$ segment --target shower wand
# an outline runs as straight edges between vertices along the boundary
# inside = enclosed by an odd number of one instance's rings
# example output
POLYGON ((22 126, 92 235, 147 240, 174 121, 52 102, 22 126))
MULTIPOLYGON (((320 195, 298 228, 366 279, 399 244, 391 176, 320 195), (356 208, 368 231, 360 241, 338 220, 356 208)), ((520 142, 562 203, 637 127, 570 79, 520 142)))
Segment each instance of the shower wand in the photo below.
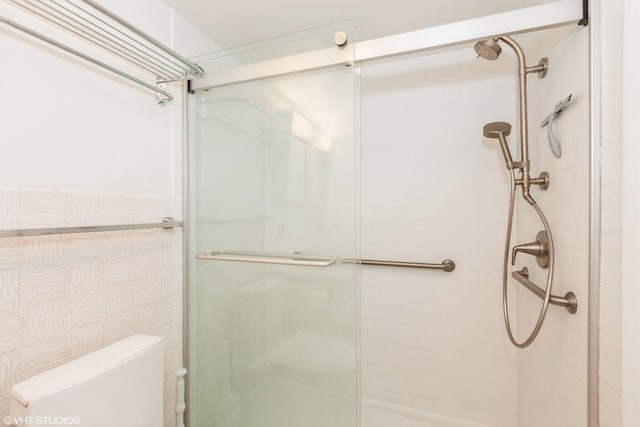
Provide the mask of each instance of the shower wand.
POLYGON ((510 170, 514 168, 513 160, 506 140, 506 136, 509 136, 511 132, 511 124, 504 122, 493 122, 485 125, 483 129, 483 135, 488 138, 498 138, 507 169, 510 170))

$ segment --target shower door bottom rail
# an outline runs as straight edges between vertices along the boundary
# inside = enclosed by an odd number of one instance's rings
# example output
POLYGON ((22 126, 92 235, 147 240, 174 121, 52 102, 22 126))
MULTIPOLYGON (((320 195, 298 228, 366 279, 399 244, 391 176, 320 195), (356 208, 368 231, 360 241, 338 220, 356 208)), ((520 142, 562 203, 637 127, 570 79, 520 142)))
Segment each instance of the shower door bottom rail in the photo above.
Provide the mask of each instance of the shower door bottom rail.
POLYGON ((355 259, 325 256, 310 256, 298 254, 279 254, 255 252, 220 250, 218 251, 202 252, 195 255, 196 259, 214 261, 224 261, 254 263, 286 265, 316 267, 328 267, 338 264, 356 264, 376 266, 412 268, 439 270, 446 272, 452 272, 455 268, 455 262, 447 258, 440 263, 428 263, 396 261, 361 259, 355 259))

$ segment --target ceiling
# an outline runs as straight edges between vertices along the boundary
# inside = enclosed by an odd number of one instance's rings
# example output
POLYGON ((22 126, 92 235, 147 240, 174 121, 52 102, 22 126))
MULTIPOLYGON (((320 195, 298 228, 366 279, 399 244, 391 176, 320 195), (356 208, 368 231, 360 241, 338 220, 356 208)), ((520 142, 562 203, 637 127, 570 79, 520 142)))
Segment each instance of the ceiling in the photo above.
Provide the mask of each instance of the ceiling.
POLYGON ((425 28, 433 26, 551 2, 551 0, 287 0, 163 0, 181 14, 224 49, 235 47, 312 28, 343 21, 353 20, 360 29, 360 39, 365 40, 425 28))

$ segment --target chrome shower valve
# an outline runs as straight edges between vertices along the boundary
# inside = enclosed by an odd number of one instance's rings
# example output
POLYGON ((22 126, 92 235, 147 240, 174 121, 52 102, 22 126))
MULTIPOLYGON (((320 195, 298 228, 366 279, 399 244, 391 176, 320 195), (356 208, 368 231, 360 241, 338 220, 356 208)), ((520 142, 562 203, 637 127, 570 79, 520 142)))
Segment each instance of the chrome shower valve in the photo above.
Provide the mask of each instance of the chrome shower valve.
POLYGON ((548 268, 549 264, 549 255, 548 236, 546 231, 540 231, 537 235, 535 241, 528 243, 514 246, 512 250, 512 265, 515 265, 517 254, 521 252, 535 256, 539 266, 543 268, 548 268))

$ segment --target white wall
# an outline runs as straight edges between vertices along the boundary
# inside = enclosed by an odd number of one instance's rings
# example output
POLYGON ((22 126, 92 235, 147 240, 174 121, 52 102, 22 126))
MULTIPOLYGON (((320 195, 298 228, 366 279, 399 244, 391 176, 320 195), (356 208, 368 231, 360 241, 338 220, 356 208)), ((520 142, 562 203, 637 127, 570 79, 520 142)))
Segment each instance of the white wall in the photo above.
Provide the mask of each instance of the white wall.
POLYGON ((601 57, 601 90, 599 95, 601 99, 601 184, 601 229, 600 312, 600 378, 599 391, 600 427, 614 427, 622 425, 622 285, 621 281, 622 219, 622 109, 623 0, 595 2, 593 6, 597 14, 594 30, 599 28, 599 32, 594 34, 594 49, 599 50, 601 57))
MULTIPOLYGON (((529 76, 529 97, 530 149, 532 172, 535 176, 544 170, 550 172, 551 184, 546 192, 534 187, 532 194, 547 217, 554 237, 556 267, 553 293, 562 296, 569 291, 574 292, 578 300, 578 312, 573 316, 563 308, 551 306, 538 338, 528 347, 518 352, 518 414, 520 427, 539 426, 552 427, 587 426, 587 363, 589 216, 589 145, 590 137, 589 114, 590 109, 589 60, 589 29, 572 26, 532 34, 520 38, 529 63, 537 63, 541 56, 549 57, 550 65, 548 75, 543 80, 534 75, 529 76), (569 95, 573 95, 570 105, 557 122, 556 131, 562 147, 562 158, 555 158, 548 145, 547 128, 540 128, 540 123, 552 110, 555 104, 569 95)), ((518 337, 521 341, 529 335, 538 316, 542 301, 513 281, 518 294, 518 337)), ((517 203, 518 213, 518 240, 513 244, 531 242, 543 227, 534 210, 520 197, 517 203)), ((538 267, 533 257, 521 253, 516 264, 517 270, 527 265, 532 281, 544 288, 548 271, 538 267)))
POLYGON ((623 141, 622 182, 623 212, 622 233, 623 237, 622 248, 623 338, 623 426, 628 427, 640 425, 640 367, 638 363, 640 359, 640 323, 638 307, 640 306, 640 289, 637 278, 637 264, 640 257, 640 197, 640 176, 637 165, 640 160, 640 151, 638 143, 640 139, 640 124, 638 117, 640 94, 640 83, 637 77, 640 70, 640 56, 638 52, 638 43, 640 39, 640 30, 637 23, 640 18, 640 6, 637 2, 626 0, 624 4, 624 50, 623 85, 624 89, 623 110, 623 141))
POLYGON ((508 198, 507 173, 497 144, 481 136, 484 124, 494 121, 515 122, 516 110, 514 61, 506 55, 499 62, 477 60, 472 45, 427 55, 423 54, 367 64, 361 67, 362 119, 362 248, 362 258, 431 262, 452 258, 457 266, 453 273, 405 269, 362 267, 361 316, 363 427, 456 426, 513 426, 517 424, 516 352, 506 340, 501 312, 502 292, 501 271, 508 198))
MULTIPOLYGON (((71 57, 3 25, 0 34, 3 102, 0 106, 2 121, 0 152, 0 229, 110 224, 159 221, 162 216, 181 217, 182 179, 182 136, 183 128, 181 84, 172 84, 170 90, 177 100, 163 109, 156 104, 154 94, 71 57)), ((167 340, 165 401, 166 425, 172 425, 173 372, 181 363, 181 231, 143 231, 32 238, 0 239, 0 291, 0 415, 6 415, 10 386, 21 380, 136 332, 163 335, 167 340)), ((102 3, 166 44, 175 46, 185 56, 216 48, 163 3, 155 0, 136 1, 113 0, 102 3)), ((102 59, 106 55, 81 45, 76 39, 51 29, 6 1, 1 7, 2 14, 102 59)), ((152 82, 154 76, 143 76, 152 82)))

